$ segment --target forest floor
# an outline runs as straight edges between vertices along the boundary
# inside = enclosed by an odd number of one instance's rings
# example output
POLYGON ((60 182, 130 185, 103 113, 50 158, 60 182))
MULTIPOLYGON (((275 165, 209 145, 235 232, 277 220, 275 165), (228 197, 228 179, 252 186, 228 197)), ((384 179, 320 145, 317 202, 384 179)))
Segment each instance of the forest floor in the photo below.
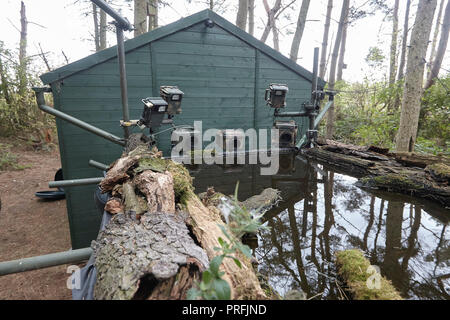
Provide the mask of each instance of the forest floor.
MULTIPOLYGON (((58 152, 56 147, 51 151, 35 151, 21 143, 15 141, 0 139, 0 143, 13 145, 11 152, 18 156, 18 163, 27 167, 22 170, 16 170, 0 171, 0 196, 1 200, 0 219, 0 262, 69 250, 71 248, 69 226, 67 217, 65 200, 51 201, 44 201, 37 198, 35 192, 49 189, 47 182, 53 180, 55 173, 61 166, 58 152)), ((0 299, 71 299, 71 292, 66 286, 66 281, 69 276, 66 265, 56 267, 9 275, 0 277, 0 299)))

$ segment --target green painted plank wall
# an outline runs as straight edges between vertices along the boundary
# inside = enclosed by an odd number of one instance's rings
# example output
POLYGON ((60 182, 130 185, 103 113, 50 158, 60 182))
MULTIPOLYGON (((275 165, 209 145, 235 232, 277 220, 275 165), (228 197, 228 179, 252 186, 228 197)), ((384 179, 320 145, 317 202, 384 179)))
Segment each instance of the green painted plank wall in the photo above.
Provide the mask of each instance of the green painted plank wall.
MULTIPOLYGON (((271 128, 273 121, 273 110, 265 105, 264 94, 270 83, 286 83, 290 89, 287 100, 288 106, 285 111, 297 111, 301 109, 301 104, 310 99, 310 82, 260 51, 220 27, 206 28, 202 22, 126 53, 129 105, 131 119, 138 119, 142 111, 141 99, 150 96, 159 96, 159 86, 164 85, 177 85, 185 94, 182 105, 183 113, 175 118, 175 125, 193 125, 194 120, 203 120, 203 129, 214 128, 271 128)), ((111 59, 52 84, 56 108, 119 136, 124 135, 118 121, 122 118, 119 78, 117 59, 111 59)), ((101 172, 88 166, 89 159, 107 163, 114 161, 121 153, 120 147, 70 124, 57 120, 63 171, 66 179, 73 179, 100 176, 101 172)), ((87 247, 96 236, 100 222, 100 216, 94 204, 93 197, 95 186, 67 188, 67 201, 72 243, 73 248, 87 247)), ((160 149, 167 155, 170 149, 170 131, 158 135, 160 149)), ((300 119, 299 125, 306 128, 307 122, 300 119)))

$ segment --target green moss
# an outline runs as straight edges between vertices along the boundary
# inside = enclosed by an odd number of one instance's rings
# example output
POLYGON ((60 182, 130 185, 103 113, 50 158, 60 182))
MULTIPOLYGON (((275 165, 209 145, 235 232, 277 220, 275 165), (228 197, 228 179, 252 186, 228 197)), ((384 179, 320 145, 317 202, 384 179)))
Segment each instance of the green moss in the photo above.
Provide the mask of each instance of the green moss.
POLYGON ((434 163, 436 164, 428 165, 426 169, 429 171, 433 172, 436 176, 448 179, 450 179, 450 166, 443 163, 434 163))
POLYGON ((340 276, 345 280, 354 299, 359 300, 401 300, 401 297, 389 280, 379 275, 379 288, 371 288, 367 283, 374 274, 368 270, 371 265, 360 250, 355 249, 350 250, 341 251, 336 253, 336 262, 340 276))

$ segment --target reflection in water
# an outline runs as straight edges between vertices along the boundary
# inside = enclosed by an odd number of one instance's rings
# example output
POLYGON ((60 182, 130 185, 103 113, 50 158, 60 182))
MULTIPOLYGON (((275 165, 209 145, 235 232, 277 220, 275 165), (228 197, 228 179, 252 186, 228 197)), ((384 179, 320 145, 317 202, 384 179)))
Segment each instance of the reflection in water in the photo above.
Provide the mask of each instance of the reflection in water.
POLYGON ((333 261, 335 251, 356 248, 363 250, 373 265, 379 266, 383 275, 389 278, 405 299, 450 299, 450 240, 446 230, 449 222, 450 212, 434 204, 395 194, 383 193, 369 193, 355 186, 356 179, 329 171, 298 157, 293 162, 290 154, 280 162, 286 164, 276 176, 260 176, 258 166, 204 166, 193 168, 192 173, 197 191, 202 192, 209 186, 213 185, 217 191, 227 194, 233 193, 236 182, 240 180, 239 199, 243 200, 269 187, 281 190, 283 201, 264 215, 270 230, 259 234, 259 245, 254 251, 260 262, 259 272, 267 276, 271 285, 282 296, 289 290, 303 290, 309 298, 324 299, 344 299, 346 294, 341 290, 333 261))

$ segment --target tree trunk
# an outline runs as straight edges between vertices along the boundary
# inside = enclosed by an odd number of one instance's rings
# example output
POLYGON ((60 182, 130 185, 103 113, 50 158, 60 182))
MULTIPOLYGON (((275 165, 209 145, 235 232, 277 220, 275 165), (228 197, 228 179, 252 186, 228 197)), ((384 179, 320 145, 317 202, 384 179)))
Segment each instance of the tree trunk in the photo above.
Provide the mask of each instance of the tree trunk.
POLYGON ((310 0, 303 0, 302 3, 297 23, 296 31, 295 32, 291 47, 290 54, 290 59, 294 61, 295 62, 297 62, 298 58, 298 54, 301 41, 305 26, 310 3, 310 0))
POLYGON ((26 50, 27 50, 27 28, 28 22, 26 16, 26 10, 23 1, 21 3, 20 17, 21 15, 21 30, 20 34, 19 55, 19 64, 18 71, 19 89, 18 91, 20 95, 24 95, 26 91, 27 87, 27 66, 28 62, 26 50))
MULTIPOLYGON (((96 259, 97 277, 94 293, 95 299, 186 299, 186 293, 201 277, 201 272, 208 267, 209 261, 219 253, 213 248, 220 247, 218 239, 224 237, 219 225, 227 228, 219 216, 210 211, 193 192, 192 179, 184 167, 170 160, 159 158, 160 153, 148 151, 148 147, 139 147, 124 155, 111 166, 100 186, 103 191, 114 193, 117 212, 92 245, 96 259)), ((232 299, 265 299, 266 295, 261 288, 249 259, 240 254, 235 255, 241 262, 242 268, 238 267, 232 259, 224 259, 220 270, 225 272, 222 278, 230 284, 232 299)), ((107 211, 113 206, 107 206, 107 211)))
POLYGON ((347 36, 347 32, 349 24, 348 17, 349 13, 347 9, 345 20, 345 22, 342 29, 342 36, 340 48, 339 59, 337 69, 337 81, 341 81, 342 80, 343 70, 345 66, 345 55, 347 36))
POLYGON ((246 0, 239 0, 238 13, 237 11, 236 25, 243 30, 246 30, 247 21, 248 9, 248 1, 246 0))
POLYGON ((399 0, 395 0, 395 3, 393 13, 393 24, 391 41, 390 54, 390 58, 389 81, 389 85, 392 86, 395 82, 397 72, 396 71, 397 63, 396 59, 397 55, 397 51, 398 31, 398 16, 399 4, 399 0))
POLYGON ((321 56, 320 62, 320 66, 319 77, 324 79, 326 67, 326 61, 328 45, 329 32, 331 21, 331 15, 333 7, 333 0, 328 0, 327 10, 324 28, 321 56))
POLYGON ((214 0, 209 0, 209 2, 210 10, 214 10, 214 0))
POLYGON ((100 49, 100 40, 99 31, 98 12, 97 7, 95 3, 92 3, 92 9, 94 25, 94 36, 95 50, 97 53, 100 49))
POLYGON ((147 9, 147 13, 149 17, 148 31, 150 31, 156 29, 158 26, 158 0, 150 0, 150 2, 148 2, 147 9))
POLYGON ((274 20, 273 23, 272 31, 273 37, 274 48, 276 51, 280 51, 279 40, 279 32, 277 28, 276 20, 274 20))
POLYGON ((101 50, 106 49, 107 45, 106 35, 107 33, 107 20, 106 13, 102 10, 100 8, 100 15, 99 34, 99 50, 101 50))
POLYGON ((253 37, 254 33, 254 29, 255 23, 254 18, 255 0, 248 0, 248 33, 252 35, 253 37))
POLYGON ((404 68, 406 59, 407 45, 408 41, 409 25, 409 17, 411 2, 411 0, 407 0, 405 15, 403 31, 402 42, 402 48, 398 71, 398 80, 402 80, 404 75, 404 68))
POLYGON ((420 0, 419 3, 414 26, 412 30, 410 45, 408 56, 404 90, 404 96, 403 100, 400 120, 400 124, 397 136, 396 147, 397 152, 413 152, 417 133, 420 110, 420 101, 423 91, 422 87, 423 83, 424 69, 429 37, 431 32, 432 22, 437 3, 437 0, 420 0))
POLYGON ((275 16, 277 12, 281 9, 281 0, 276 0, 274 7, 271 10, 268 4, 267 0, 263 0, 263 3, 268 16, 268 21, 263 32, 261 39, 261 41, 265 43, 270 32, 273 28, 275 23, 275 16))
POLYGON ((147 6, 148 0, 134 0, 134 26, 135 28, 134 33, 134 37, 138 36, 146 32, 147 32, 147 6))
POLYGON ((448 1, 446 6, 444 18, 441 31, 441 35, 440 40, 435 59, 433 63, 429 77, 426 84, 425 89, 427 89, 433 85, 435 79, 439 74, 444 56, 447 48, 449 36, 450 26, 450 1, 448 1))
MULTIPOLYGON (((340 46, 342 39, 342 35, 347 13, 349 9, 349 0, 343 0, 343 2, 339 24, 334 47, 331 60, 329 80, 328 86, 329 90, 334 90, 336 78, 336 70, 339 51, 340 46)), ((333 135, 334 127, 334 106, 332 105, 328 112, 326 128, 326 135, 327 139, 331 139, 333 135)))
POLYGON ((432 45, 430 54, 430 58, 428 60, 427 81, 430 77, 431 71, 436 54, 436 49, 437 41, 439 33, 442 14, 443 10, 443 6, 445 2, 445 0, 441 0, 438 13, 436 19, 436 20, 433 37, 432 41, 432 45))

